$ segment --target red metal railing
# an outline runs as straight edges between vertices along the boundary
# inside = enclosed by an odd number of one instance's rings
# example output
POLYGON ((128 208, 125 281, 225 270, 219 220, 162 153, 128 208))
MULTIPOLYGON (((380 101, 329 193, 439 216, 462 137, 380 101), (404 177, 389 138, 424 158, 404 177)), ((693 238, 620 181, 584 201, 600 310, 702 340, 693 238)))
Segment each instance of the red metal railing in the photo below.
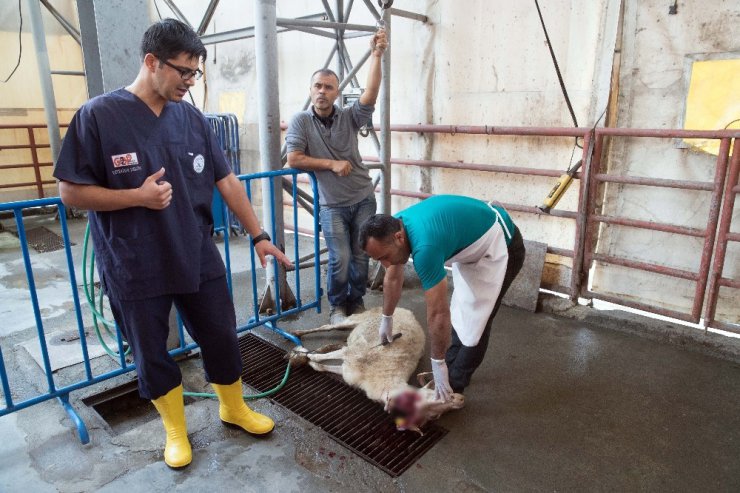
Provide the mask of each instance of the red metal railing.
POLYGON ((736 195, 740 192, 738 181, 740 174, 740 140, 735 138, 729 174, 726 182, 714 256, 714 261, 709 280, 709 286, 704 318, 707 326, 740 333, 737 326, 715 320, 715 315, 720 287, 723 286, 740 290, 740 281, 722 277, 728 242, 731 241, 740 242, 740 233, 734 233, 730 232, 736 195))
MULTIPOLYGON (((31 156, 31 162, 0 165, 0 170, 31 168, 34 170, 35 180, 31 182, 19 182, 9 183, 4 180, 0 181, 0 189, 36 187, 38 198, 44 198, 44 185, 54 184, 56 180, 42 180, 41 168, 54 166, 52 162, 40 162, 38 154, 38 149, 49 148, 50 144, 37 144, 34 131, 36 129, 46 129, 47 125, 37 124, 6 124, 0 126, 0 131, 5 130, 26 130, 28 138, 28 144, 6 145, 0 145, 0 151, 8 150, 29 149, 31 156)), ((67 127, 69 124, 63 124, 59 127, 67 127)))
MULTIPOLYGON (((706 308, 706 317, 708 326, 738 331, 736 326, 714 320, 719 287, 740 288, 740 282, 725 278, 721 274, 728 241, 740 241, 740 234, 729 233, 734 197, 737 193, 737 157, 739 153, 736 144, 730 178, 723 192, 731 140, 740 137, 738 130, 708 131, 602 128, 592 131, 586 128, 511 127, 427 125, 391 125, 391 131, 400 132, 522 136, 575 136, 584 138, 583 171, 575 177, 580 180, 578 212, 552 210, 552 216, 576 219, 576 230, 573 250, 548 247, 548 252, 574 258, 569 296, 573 299, 583 295, 692 322, 699 322, 706 291, 723 194, 725 204, 716 245, 715 262, 706 308), (602 151, 605 137, 680 138, 698 138, 721 139, 713 183, 628 176, 616 176, 600 172, 602 151), (617 183, 640 186, 664 187, 689 190, 708 191, 712 193, 706 228, 698 229, 669 224, 595 214, 595 199, 598 186, 603 183, 617 183), (595 223, 613 224, 705 238, 697 273, 648 262, 642 262, 593 252, 595 223), (696 285, 690 314, 636 302, 622 297, 609 295, 584 288, 585 276, 594 260, 693 281, 696 285), (591 138, 595 140, 592 155, 588 151, 591 138)), ((391 158, 390 164, 544 176, 560 176, 563 170, 544 170, 508 166, 391 158)), ((510 210, 541 215, 538 208, 512 204, 502 204, 510 210)), ((424 198, 430 194, 392 190, 391 195, 424 198)), ((367 157, 368 162, 378 158, 367 157)))
MULTIPOLYGON (((587 296, 643 310, 693 322, 699 321, 703 306, 706 326, 739 332, 737 325, 715 320, 720 287, 740 289, 740 281, 724 277, 722 273, 729 241, 740 242, 740 233, 730 232, 735 196, 739 193, 740 153, 738 142, 740 134, 737 130, 707 131, 601 128, 594 130, 586 128, 514 127, 427 125, 391 125, 391 131, 400 132, 552 137, 583 137, 583 171, 574 175, 579 181, 578 211, 553 210, 549 215, 576 220, 573 249, 548 247, 548 253, 573 258, 569 294, 573 300, 580 296, 587 296), (722 139, 713 182, 703 182, 629 176, 617 176, 600 172, 602 151, 606 137, 681 138, 722 139), (607 216, 595 213, 596 191, 602 183, 617 183, 638 186, 663 187, 712 192, 710 208, 705 229, 700 229, 621 217, 607 216), (643 262, 594 252, 594 226, 600 223, 618 225, 704 238, 704 242, 697 272, 674 268, 649 262, 643 262), (692 281, 696 283, 691 312, 688 314, 593 291, 583 287, 587 271, 595 261, 637 269, 692 281), (736 138, 729 176, 726 180, 731 140, 736 138), (589 149, 593 138, 593 152, 589 149)), ((403 159, 391 158, 390 163, 398 165, 541 176, 559 177, 563 172, 558 169, 542 169, 474 163, 403 159)), ((1 165, 0 169, 33 168, 36 181, 26 183, 0 184, 0 188, 36 186, 40 199, 44 195, 43 184, 53 184, 54 180, 42 180, 41 168, 53 165, 49 162, 40 162, 37 150, 50 145, 36 143, 34 129, 46 128, 44 125, 0 125, 0 129, 25 129, 28 133, 28 145, 0 145, 0 150, 13 149, 30 149, 32 163, 1 165)), ((505 203, 505 207, 511 211, 541 215, 541 211, 535 207, 505 203)), ((392 189, 392 195, 424 199, 431 194, 427 193, 392 189)), ((367 157, 368 162, 378 158, 367 157)))
MULTIPOLYGON (((586 289, 579 290, 583 295, 605 300, 649 312, 656 313, 692 322, 699 322, 706 289, 719 214, 719 209, 726 172, 731 137, 722 136, 713 183, 624 176, 616 176, 600 173, 600 164, 598 159, 591 163, 591 170, 593 177, 589 184, 588 202, 586 208, 589 213, 587 219, 587 231, 591 231, 593 223, 602 222, 704 238, 704 243, 697 273, 653 263, 639 262, 614 256, 599 254, 593 251, 594 238, 592 234, 587 234, 584 249, 586 257, 581 270, 586 273, 592 262, 597 261, 651 272, 663 275, 690 280, 696 283, 691 312, 690 314, 603 294, 586 289), (639 221, 627 218, 614 218, 594 214, 596 190, 600 183, 620 183, 641 186, 665 187, 689 190, 708 191, 712 193, 706 229, 700 230, 662 223, 639 221)), ((624 129, 600 129, 595 136, 600 140, 609 135, 614 135, 610 130, 619 130, 622 136, 675 138, 680 137, 689 138, 694 136, 692 132, 671 130, 653 131, 635 130, 625 136, 624 129)))

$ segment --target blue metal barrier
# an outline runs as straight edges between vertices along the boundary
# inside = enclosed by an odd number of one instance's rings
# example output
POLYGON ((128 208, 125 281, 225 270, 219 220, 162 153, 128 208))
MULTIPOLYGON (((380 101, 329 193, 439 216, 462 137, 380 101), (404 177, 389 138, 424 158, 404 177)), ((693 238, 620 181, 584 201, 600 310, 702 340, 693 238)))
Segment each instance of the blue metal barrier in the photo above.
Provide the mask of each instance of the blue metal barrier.
MULTIPOLYGON (((0 411, 0 417, 55 398, 59 401, 77 428, 82 444, 90 442, 86 426, 69 402, 69 392, 84 388, 134 370, 136 366, 126 361, 124 344, 120 331, 116 330, 118 349, 117 369, 94 376, 91 366, 77 285, 66 215, 66 208, 58 197, 34 200, 0 204, 0 212, 13 211, 21 249, 43 363, 42 371, 46 377, 47 391, 18 402, 13 401, 13 393, 19 395, 34 394, 34 388, 15 388, 7 372, 0 339, 0 385, 5 405, 0 411), (48 350, 43 320, 37 295, 35 278, 27 243, 26 234, 22 213, 24 209, 49 206, 58 208, 66 258, 67 268, 84 368, 84 379, 59 387, 55 381, 48 350)), ((263 325, 299 345, 301 340, 280 329, 275 325, 281 318, 314 308, 320 311, 321 300, 320 277, 320 267, 317 261, 314 267, 314 296, 304 303, 301 293, 301 272, 297 265, 295 277, 295 295, 297 306, 284 311, 279 301, 276 314, 261 318, 258 312, 257 292, 256 253, 250 241, 251 286, 253 295, 252 309, 234 299, 236 313, 246 313, 248 322, 236 328, 238 334, 263 325)), ((293 205, 293 223, 297 225, 297 174, 305 174, 309 176, 314 198, 314 209, 318 208, 317 182, 313 174, 290 169, 238 176, 244 185, 251 201, 251 183, 256 180, 268 179, 271 184, 275 176, 291 175, 293 179, 292 201, 293 205)), ((179 323, 180 347, 169 351, 173 357, 186 353, 199 347, 194 343, 186 344, 182 323, 179 323)), ((225 260, 230 291, 233 299, 229 234, 225 234, 225 260)), ((320 257, 318 220, 315 216, 313 221, 314 237, 314 254, 316 258, 320 257)), ((278 266, 274 258, 271 263, 276 275, 274 275, 276 299, 280 300, 278 266)), ((296 236, 292 261, 297 263, 300 258, 298 240, 296 236)), ((274 204, 275 192, 271 186, 268 204, 274 204)), ((219 211, 214 211, 216 216, 220 212, 225 218, 226 208, 224 204, 219 211)), ((270 207, 274 225, 274 208, 270 207)), ((277 236, 273 226, 272 237, 277 236)))
MULTIPOLYGON (((204 116, 215 133, 221 150, 222 150, 233 172, 237 175, 241 174, 239 143, 239 135, 238 122, 236 115, 227 113, 217 113, 213 114, 205 114, 204 116)), ((241 225, 235 215, 229 211, 224 217, 219 217, 214 211, 214 232, 227 234, 231 231, 237 233, 245 233, 241 225)), ((218 191, 219 190, 215 190, 212 205, 212 211, 220 210, 223 206, 223 199, 218 191)))

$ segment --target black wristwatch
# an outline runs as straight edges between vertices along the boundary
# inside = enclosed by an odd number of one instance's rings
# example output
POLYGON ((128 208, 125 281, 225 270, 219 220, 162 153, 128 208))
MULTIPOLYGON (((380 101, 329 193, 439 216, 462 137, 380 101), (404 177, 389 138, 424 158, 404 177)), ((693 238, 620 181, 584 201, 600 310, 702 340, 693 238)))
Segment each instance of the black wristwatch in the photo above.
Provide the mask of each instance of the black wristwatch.
POLYGON ((260 234, 252 238, 252 244, 256 246, 257 243, 263 240, 271 241, 271 238, 267 232, 263 231, 260 234))

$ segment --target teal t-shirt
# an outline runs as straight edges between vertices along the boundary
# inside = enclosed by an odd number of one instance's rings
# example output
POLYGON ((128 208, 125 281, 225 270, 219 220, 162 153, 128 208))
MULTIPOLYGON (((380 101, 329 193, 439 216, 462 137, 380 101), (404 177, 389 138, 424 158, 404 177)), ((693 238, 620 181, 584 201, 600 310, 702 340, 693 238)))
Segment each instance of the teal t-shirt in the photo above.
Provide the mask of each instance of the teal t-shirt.
MULTIPOLYGON (((487 203, 473 198, 454 195, 436 195, 428 198, 417 204, 395 214, 403 223, 409 241, 415 269, 421 281, 423 289, 428 290, 440 282, 446 275, 444 264, 447 260, 476 241, 488 231, 497 220, 497 215, 487 203)), ((514 231, 514 225, 506 211, 501 207, 495 206, 504 223, 504 229, 511 233, 504 235, 508 244, 514 231)))

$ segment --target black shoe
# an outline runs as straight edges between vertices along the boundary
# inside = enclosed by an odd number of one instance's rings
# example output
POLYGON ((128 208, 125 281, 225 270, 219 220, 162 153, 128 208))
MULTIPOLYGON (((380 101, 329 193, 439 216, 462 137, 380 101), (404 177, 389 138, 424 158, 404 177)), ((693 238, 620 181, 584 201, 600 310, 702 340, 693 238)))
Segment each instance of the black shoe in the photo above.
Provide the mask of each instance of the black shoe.
POLYGON ((359 301, 352 303, 348 303, 346 310, 347 315, 359 314, 366 311, 363 300, 361 298, 359 301))

